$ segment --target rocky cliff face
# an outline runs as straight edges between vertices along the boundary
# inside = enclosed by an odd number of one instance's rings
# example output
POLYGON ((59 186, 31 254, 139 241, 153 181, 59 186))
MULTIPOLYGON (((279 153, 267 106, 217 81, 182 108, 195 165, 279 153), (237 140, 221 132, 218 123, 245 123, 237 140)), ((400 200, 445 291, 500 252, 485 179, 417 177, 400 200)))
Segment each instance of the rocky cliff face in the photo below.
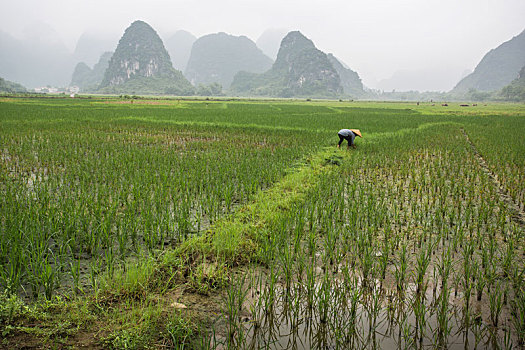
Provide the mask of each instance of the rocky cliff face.
POLYGON ((358 74, 358 73, 347 67, 342 63, 334 56, 332 54, 328 54, 327 56, 330 62, 335 69, 338 73, 341 80, 341 84, 346 95, 357 97, 365 95, 362 82, 358 74))
POLYGON ((181 72, 173 69, 169 55, 162 41, 153 28, 143 21, 135 21, 127 28, 118 45, 110 61, 99 89, 103 92, 159 93, 169 93, 166 89, 178 90, 191 89, 189 82, 183 77, 181 72), (130 92, 128 86, 134 86, 130 92))
POLYGON ((326 54, 316 48, 312 41, 304 36, 300 32, 296 31, 288 34, 283 40, 273 69, 287 75, 286 84, 288 88, 292 90, 294 94, 300 94, 304 92, 322 92, 331 95, 336 95, 343 92, 339 75, 330 62, 326 54))
POLYGON ((472 73, 461 80, 452 91, 459 93, 468 91, 470 89, 475 89, 481 91, 494 91, 500 89, 515 79, 519 71, 525 64, 525 30, 522 33, 487 53, 480 62, 472 73))
POLYGON ((243 72, 237 74, 232 85, 232 91, 239 94, 272 96, 281 97, 303 96, 314 97, 335 97, 343 94, 340 77, 337 71, 330 62, 326 54, 316 48, 312 41, 298 31, 294 31, 287 34, 282 41, 275 63, 270 70, 260 75, 256 75, 243 72))
POLYGON ((253 41, 244 36, 235 36, 224 33, 217 33, 204 36, 198 39, 193 45, 190 57, 185 71, 185 75, 194 85, 203 84, 218 83, 225 87, 229 87, 235 74, 242 70, 250 72, 261 73, 269 69, 274 62, 268 57, 257 47, 253 41))
POLYGON ((155 31, 146 23, 142 21, 135 21, 126 30, 120 41, 110 62, 102 83, 101 87, 123 84, 127 81, 136 77, 150 77, 164 75, 173 75, 169 55, 164 47, 162 41, 155 31))
POLYGON ((286 69, 292 65, 296 62, 298 56, 303 54, 311 50, 317 50, 313 42, 298 31, 292 31, 285 36, 281 42, 276 61, 273 67, 275 69, 286 69))

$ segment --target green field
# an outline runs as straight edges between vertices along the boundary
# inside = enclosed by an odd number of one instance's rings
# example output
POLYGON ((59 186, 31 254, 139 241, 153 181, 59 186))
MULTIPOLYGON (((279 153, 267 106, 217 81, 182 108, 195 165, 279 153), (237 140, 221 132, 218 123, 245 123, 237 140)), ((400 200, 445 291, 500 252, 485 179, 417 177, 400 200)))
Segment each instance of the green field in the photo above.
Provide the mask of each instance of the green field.
POLYGON ((525 104, 495 104, 461 107, 457 104, 308 101, 247 101, 131 100, 92 98, 80 99, 0 98, 0 325, 3 330, 2 346, 15 348, 28 343, 37 348, 262 348, 462 348, 466 347, 522 348, 525 343, 525 137, 525 104), (336 149, 338 129, 358 128, 363 132, 355 150, 336 149))

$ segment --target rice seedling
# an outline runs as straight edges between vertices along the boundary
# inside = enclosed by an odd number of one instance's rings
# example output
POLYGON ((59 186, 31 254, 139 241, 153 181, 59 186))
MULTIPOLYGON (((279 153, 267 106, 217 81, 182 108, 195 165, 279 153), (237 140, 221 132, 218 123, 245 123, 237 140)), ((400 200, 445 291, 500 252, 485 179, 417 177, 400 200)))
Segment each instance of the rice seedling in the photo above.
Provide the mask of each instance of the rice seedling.
POLYGON ((440 296, 438 300, 436 313, 437 315, 437 325, 435 333, 435 337, 437 340, 436 344, 441 347, 446 347, 449 337, 451 331, 453 326, 450 321, 451 321, 450 309, 449 302, 450 291, 447 283, 442 285, 441 292, 440 296))
POLYGON ((519 294, 516 295, 514 299, 511 303, 511 307, 512 311, 511 313, 512 317, 512 324, 515 330, 517 337, 519 346, 523 346, 525 343, 525 297, 522 289, 519 294))
POLYGON ((503 293, 500 282, 497 282, 488 294, 490 313, 491 322, 494 327, 498 327, 499 318, 503 304, 503 293))
MULTIPOLYGON (((17 293, 30 299, 51 298, 70 289, 93 297, 102 316, 109 302, 144 301, 153 294, 159 298, 182 292, 211 298, 222 293, 218 328, 195 330, 181 313, 169 313, 163 329, 170 345, 192 342, 203 348, 287 348, 314 347, 333 348, 432 347, 447 348, 463 330, 463 340, 469 347, 493 341, 501 347, 523 346, 523 226, 515 219, 516 209, 523 208, 524 194, 523 146, 518 130, 523 128, 522 116, 481 116, 423 114, 395 106, 320 103, 224 101, 210 104, 211 109, 198 102, 181 101, 184 108, 168 106, 123 106, 97 101, 79 101, 69 105, 39 100, 0 102, 0 185, 2 218, 0 222, 0 288, 10 295, 17 293), (368 132, 355 152, 333 150, 333 129, 352 122, 368 132), (501 128, 498 143, 491 138, 486 126, 496 121, 501 128), (512 328, 504 322, 510 317, 512 328)), ((120 345, 141 344, 129 331, 115 332, 120 345)))
POLYGON ((407 274, 407 262, 408 264, 407 257, 407 247, 404 242, 401 247, 398 264, 396 265, 396 269, 394 274, 396 281, 396 286, 398 293, 402 296, 404 293, 407 274))
POLYGON ((432 246, 428 244, 428 248, 420 248, 419 254, 417 257, 415 274, 416 292, 419 295, 425 295, 428 284, 425 280, 425 276, 430 262, 430 255, 432 250, 432 246))
POLYGON ((475 283, 476 294, 476 298, 477 302, 482 300, 483 292, 484 289, 486 284, 486 280, 483 271, 479 266, 476 262, 474 265, 475 283))

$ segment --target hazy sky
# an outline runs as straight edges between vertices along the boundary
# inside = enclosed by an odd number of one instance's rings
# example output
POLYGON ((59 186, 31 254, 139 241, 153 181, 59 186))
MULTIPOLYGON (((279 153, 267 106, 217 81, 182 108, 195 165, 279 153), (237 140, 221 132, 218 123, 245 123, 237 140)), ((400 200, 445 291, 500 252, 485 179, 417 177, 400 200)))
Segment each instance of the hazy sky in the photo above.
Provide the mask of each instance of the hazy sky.
MULTIPOLYGON (((245 35, 255 41, 268 28, 282 28, 288 30, 299 30, 313 41, 319 49, 333 54, 359 73, 368 87, 381 87, 380 81, 391 77, 397 72, 409 72, 412 76, 420 74, 423 82, 416 89, 447 90, 453 87, 466 69, 473 69, 487 51, 512 38, 525 29, 525 0, 325 0, 321 1, 303 0, 59 0, 0 0, 0 29, 17 37, 34 34, 43 22, 56 30, 66 45, 72 50, 82 32, 103 32, 118 38, 129 24, 137 19, 147 21, 165 40, 169 34, 183 28, 197 36, 222 31, 236 35, 245 35)), ((381 86, 388 86, 384 80, 381 86)))

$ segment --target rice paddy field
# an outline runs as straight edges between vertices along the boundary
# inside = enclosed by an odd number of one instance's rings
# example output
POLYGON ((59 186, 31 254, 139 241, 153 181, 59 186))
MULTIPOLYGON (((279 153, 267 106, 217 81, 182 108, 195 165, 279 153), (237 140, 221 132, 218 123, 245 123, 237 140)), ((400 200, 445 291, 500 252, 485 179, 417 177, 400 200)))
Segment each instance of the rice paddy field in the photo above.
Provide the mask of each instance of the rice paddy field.
POLYGON ((524 349, 525 339, 525 104, 454 105, 375 102, 260 100, 197 101, 168 99, 87 98, 0 98, 0 348, 229 349, 434 349, 524 349), (338 129, 359 128, 364 136, 356 140, 357 149, 336 148, 338 129))

